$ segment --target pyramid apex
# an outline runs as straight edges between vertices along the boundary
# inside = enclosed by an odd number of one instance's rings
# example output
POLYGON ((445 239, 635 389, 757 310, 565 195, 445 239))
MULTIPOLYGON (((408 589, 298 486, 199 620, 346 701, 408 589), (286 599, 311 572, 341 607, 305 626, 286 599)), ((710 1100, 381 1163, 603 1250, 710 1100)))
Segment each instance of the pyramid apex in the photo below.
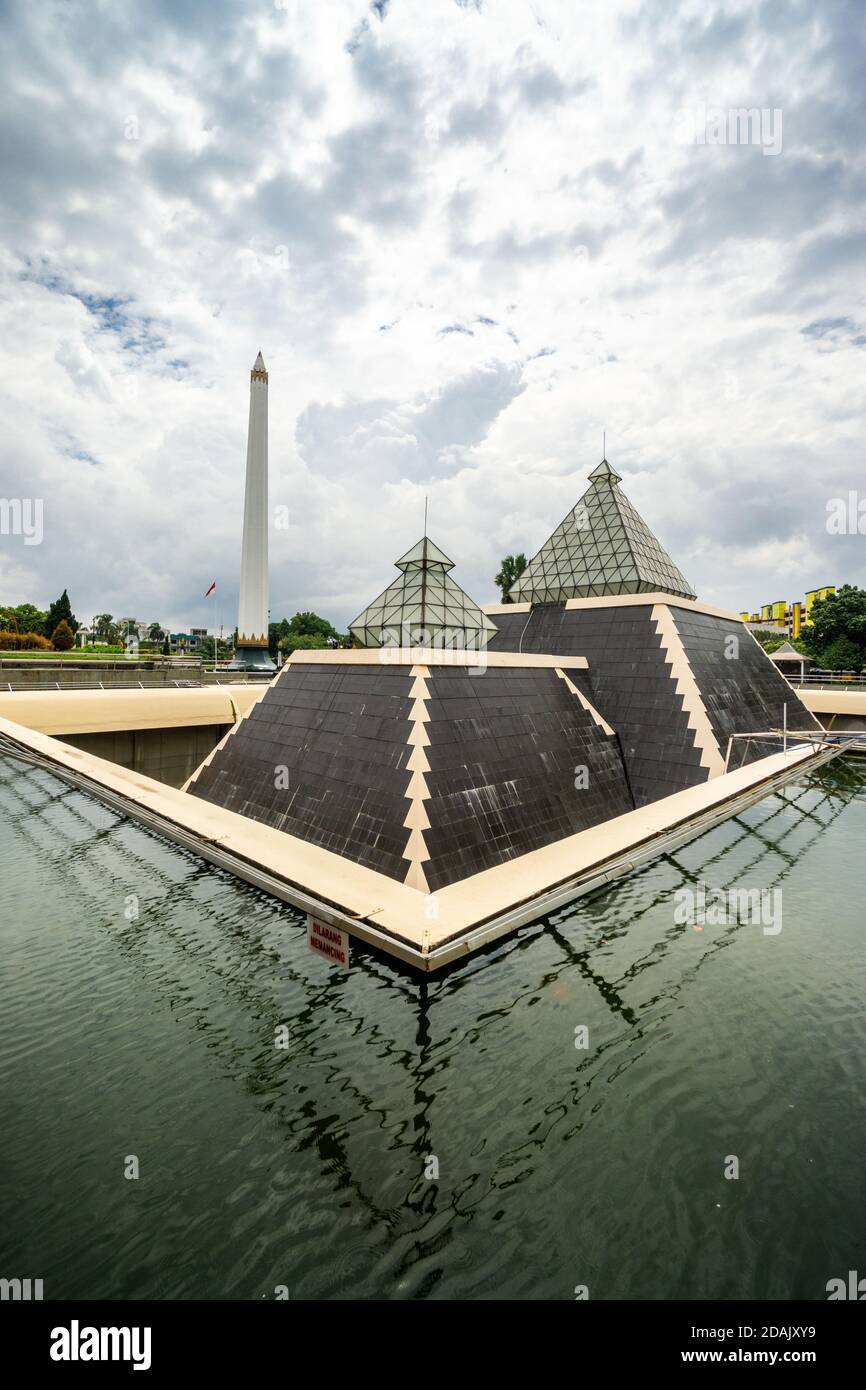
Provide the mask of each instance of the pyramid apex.
POLYGON ((583 495, 529 563, 509 593, 514 602, 547 603, 575 599, 658 592, 694 599, 695 595, 689 584, 620 487, 621 478, 604 457, 589 475, 589 485, 583 495))
POLYGON ((618 483, 622 481, 621 477, 611 466, 604 457, 598 466, 588 475, 590 481, 596 481, 602 479, 607 479, 613 483, 618 483))
POLYGON ((455 564, 425 535, 395 563, 401 573, 349 626, 350 635, 364 647, 388 646, 411 647, 415 646, 450 647, 459 650, 476 650, 485 647, 496 626, 479 607, 456 583, 449 573, 455 564))
POLYGON ((251 381, 256 379, 267 381, 268 375, 264 360, 260 349, 259 350, 251 372, 251 381))
POLYGON ((403 555, 395 563, 396 567, 404 571, 411 569, 428 569, 435 568, 443 570, 449 570, 454 568, 454 562, 425 535, 403 555))

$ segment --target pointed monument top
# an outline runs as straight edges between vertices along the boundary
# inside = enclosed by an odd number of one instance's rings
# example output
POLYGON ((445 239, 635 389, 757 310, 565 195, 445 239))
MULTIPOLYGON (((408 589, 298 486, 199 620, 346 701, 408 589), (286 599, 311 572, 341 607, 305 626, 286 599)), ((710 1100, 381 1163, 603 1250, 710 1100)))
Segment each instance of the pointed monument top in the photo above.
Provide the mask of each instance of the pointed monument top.
POLYGON ((263 357, 260 349, 251 372, 251 380, 263 380, 267 382, 268 376, 263 357))
POLYGON ((396 566, 405 572, 410 569, 432 569, 449 570, 454 568, 454 563, 427 537, 426 532, 424 536, 408 551, 395 562, 396 566))
POLYGON ((425 535, 395 563, 402 572, 349 626, 349 632, 364 647, 391 646, 447 646, 475 650, 484 647, 497 627, 453 580, 449 572, 454 563, 425 535))
POLYGON ((604 457, 600 464, 588 475, 590 481, 596 481, 600 479, 607 479, 613 483, 618 483, 622 481, 621 476, 619 476, 604 457))
POLYGON ((550 603, 564 600, 657 592, 694 599, 694 591, 620 487, 621 478, 604 458, 589 475, 590 483, 577 505, 571 510, 533 558, 509 592, 513 602, 550 603))

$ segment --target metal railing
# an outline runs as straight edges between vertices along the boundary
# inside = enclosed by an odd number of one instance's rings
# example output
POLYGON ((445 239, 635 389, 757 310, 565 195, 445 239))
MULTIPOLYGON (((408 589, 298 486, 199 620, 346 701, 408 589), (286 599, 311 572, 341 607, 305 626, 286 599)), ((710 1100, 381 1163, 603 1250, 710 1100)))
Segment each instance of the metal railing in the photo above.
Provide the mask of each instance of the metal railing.
POLYGON ((789 681, 793 688, 818 692, 823 691, 844 692, 849 688, 858 693, 858 687, 862 688, 866 684, 866 680, 857 679, 845 680, 833 680, 827 678, 816 681, 806 680, 802 682, 798 679, 789 681))
POLYGON ((866 673, 833 673, 820 670, 806 671, 802 677, 793 674, 787 677, 789 681, 812 686, 816 684, 827 684, 831 686, 866 684, 866 673))
POLYGON ((736 770, 745 766, 751 742, 781 741, 783 754, 799 751, 811 746, 817 751, 833 749, 841 753, 856 750, 860 744, 866 751, 866 735, 861 732, 817 730, 791 730, 786 727, 780 729, 734 734, 729 736, 725 755, 724 772, 728 772, 733 744, 737 739, 745 742, 743 755, 736 770))

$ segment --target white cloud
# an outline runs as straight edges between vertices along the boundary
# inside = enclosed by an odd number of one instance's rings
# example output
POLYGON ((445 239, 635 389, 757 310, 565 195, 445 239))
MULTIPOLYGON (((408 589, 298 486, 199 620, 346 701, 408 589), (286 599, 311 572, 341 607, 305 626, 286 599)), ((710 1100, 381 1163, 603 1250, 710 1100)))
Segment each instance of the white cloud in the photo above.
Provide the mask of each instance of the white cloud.
POLYGON ((215 616, 200 596, 216 575, 222 621, 231 627, 239 561, 248 370, 260 346, 271 372, 272 501, 290 506, 291 528, 272 535, 272 612, 315 607, 343 625, 393 576, 392 560, 417 537, 427 495, 433 535, 457 563, 455 578, 480 601, 494 596, 492 578, 506 549, 536 550, 581 492, 607 429, 609 451, 632 498, 703 597, 740 608, 826 582, 866 582, 862 540, 827 536, 825 500, 862 485, 864 115, 862 15, 854 1, 822 9, 644 3, 565 7, 546 0, 420 5, 342 0, 321 4, 117 3, 99 10, 74 1, 4 10, 11 63, 0 96, 5 151, 0 352, 4 426, 0 449, 4 494, 45 497, 45 543, 37 548, 0 540, 0 600, 47 603, 66 585, 80 617, 106 609, 188 626, 215 616), (695 104, 783 109, 783 152, 767 160, 756 147, 683 146, 675 137, 676 112, 695 104))

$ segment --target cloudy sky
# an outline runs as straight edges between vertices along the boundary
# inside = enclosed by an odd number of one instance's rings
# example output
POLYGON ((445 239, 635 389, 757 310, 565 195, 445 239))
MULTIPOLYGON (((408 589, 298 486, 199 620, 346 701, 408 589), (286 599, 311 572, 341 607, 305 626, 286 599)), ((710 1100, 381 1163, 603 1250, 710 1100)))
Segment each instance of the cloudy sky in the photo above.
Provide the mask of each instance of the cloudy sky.
POLYGON ((865 490, 863 400, 866 359, 866 22, 858 0, 701 3, 540 0, 247 0, 45 0, 0 5, 4 35, 0 494, 45 500, 42 545, 0 535, 0 603, 48 603, 66 585, 79 619, 101 610, 184 626, 236 621, 249 370, 260 347, 270 372, 271 507, 289 508, 290 527, 271 529, 271 617, 311 608, 343 626, 396 575, 391 562, 420 536, 427 495, 431 536, 458 562, 454 576, 479 603, 497 597, 492 580, 504 552, 534 553, 582 492, 603 444, 630 497, 704 600, 739 609, 829 583, 866 583, 866 536, 827 534, 827 501, 865 490), (728 141, 724 114, 739 107, 766 112, 756 143, 728 141))

